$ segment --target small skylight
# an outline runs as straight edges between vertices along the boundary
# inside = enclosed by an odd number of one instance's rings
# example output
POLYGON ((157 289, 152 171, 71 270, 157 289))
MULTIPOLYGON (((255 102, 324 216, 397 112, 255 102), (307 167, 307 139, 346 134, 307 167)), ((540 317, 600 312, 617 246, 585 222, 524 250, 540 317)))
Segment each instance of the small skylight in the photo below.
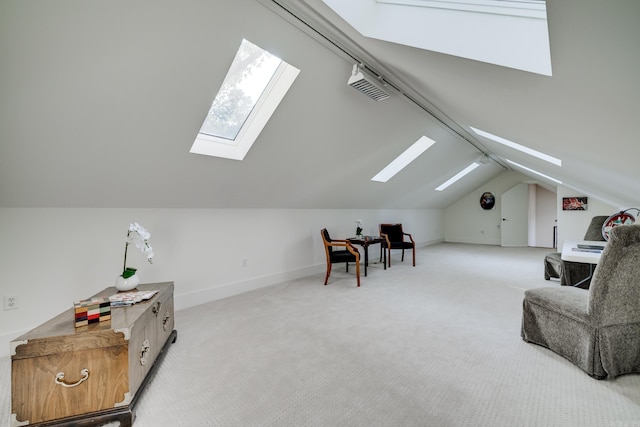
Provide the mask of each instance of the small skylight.
POLYGON ((436 142, 425 136, 423 136, 408 148, 371 179, 373 181, 386 182, 420 155, 436 142))
POLYGON ((190 151, 193 153, 242 160, 251 147, 299 73, 299 70, 266 51, 244 39, 216 96, 190 151))
POLYGON ((556 179, 537 171, 520 164, 515 162, 508 159, 505 159, 507 162, 515 166, 524 170, 535 174, 562 185, 562 181, 556 179))
POLYGON ((506 139, 481 130, 477 129, 473 127, 469 127, 477 134, 514 149, 518 150, 527 154, 546 161, 558 166, 562 166, 562 161, 559 159, 541 152, 535 150, 506 139))
POLYGON ((476 162, 471 163, 471 164, 435 189, 437 191, 442 191, 468 174, 478 167, 480 164, 476 162))

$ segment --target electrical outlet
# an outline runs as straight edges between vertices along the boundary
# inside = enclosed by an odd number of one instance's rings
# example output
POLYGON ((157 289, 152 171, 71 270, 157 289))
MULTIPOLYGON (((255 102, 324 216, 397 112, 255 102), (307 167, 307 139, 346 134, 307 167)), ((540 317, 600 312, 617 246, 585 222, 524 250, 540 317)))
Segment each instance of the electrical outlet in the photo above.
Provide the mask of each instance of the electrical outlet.
POLYGON ((18 300, 16 296, 5 296, 4 299, 4 311, 16 309, 18 308, 18 300))
POLYGON ((242 267, 247 267, 247 258, 243 258, 242 263, 242 267))

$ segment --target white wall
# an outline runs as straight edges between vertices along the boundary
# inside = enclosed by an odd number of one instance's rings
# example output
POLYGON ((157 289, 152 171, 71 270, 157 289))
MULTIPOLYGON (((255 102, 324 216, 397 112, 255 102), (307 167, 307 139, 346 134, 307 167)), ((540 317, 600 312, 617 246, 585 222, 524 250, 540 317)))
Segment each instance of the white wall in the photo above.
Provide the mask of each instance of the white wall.
POLYGON ((625 207, 612 206, 593 197, 588 197, 588 208, 584 211, 562 211, 562 197, 584 197, 585 195, 577 191, 564 186, 558 186, 557 192, 558 240, 558 248, 561 249, 565 240, 576 241, 582 240, 592 218, 599 215, 610 215, 624 208, 625 207))
POLYGON ((448 207, 444 210, 445 220, 445 241, 496 245, 500 245, 501 206, 500 201, 501 195, 514 186, 531 179, 515 171, 506 171, 448 207), (492 210, 483 210, 479 203, 481 195, 487 191, 492 192, 497 200, 492 210))
POLYGON ((123 267, 124 243, 129 222, 138 222, 151 232, 150 243, 156 253, 153 264, 148 264, 140 252, 130 247, 127 266, 138 267, 142 282, 175 281, 176 310, 303 276, 318 274, 318 285, 323 286, 325 255, 319 232, 325 226, 335 238, 355 235, 355 219, 363 219, 366 234, 375 235, 379 222, 402 222, 406 230, 412 233, 419 246, 443 241, 444 220, 442 210, 297 210, 241 209, 22 209, 0 208, 0 269, 3 273, 0 296, 18 296, 19 309, 7 311, 0 310, 0 356, 9 354, 9 341, 72 306, 73 301, 86 298, 113 284, 123 267), (248 266, 243 267, 242 262, 246 257, 248 266))
MULTIPOLYGON (((506 171, 448 207, 444 210, 445 222, 445 230, 444 237, 447 242, 500 245, 500 196, 514 186, 524 182, 531 182, 530 178, 514 171, 506 171), (492 210, 486 211, 480 207, 479 202, 481 194, 486 191, 491 191, 496 197, 496 204, 492 210)), ((552 247, 552 230, 554 221, 557 217, 558 235, 557 247, 562 248, 564 240, 582 240, 593 216, 600 215, 610 215, 618 211, 629 207, 614 206, 592 197, 588 197, 588 209, 584 211, 562 211, 562 197, 586 196, 575 190, 559 185, 556 194, 536 185, 535 200, 536 206, 534 214, 536 223, 535 236, 530 236, 530 241, 535 238, 534 246, 543 247, 552 247)))

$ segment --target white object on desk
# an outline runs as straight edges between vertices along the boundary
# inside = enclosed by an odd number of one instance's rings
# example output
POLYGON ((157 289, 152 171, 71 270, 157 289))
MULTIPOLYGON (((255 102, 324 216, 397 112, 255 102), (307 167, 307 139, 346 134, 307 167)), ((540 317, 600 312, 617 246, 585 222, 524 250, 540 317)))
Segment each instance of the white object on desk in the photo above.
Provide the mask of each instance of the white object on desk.
POLYGON ((602 251, 591 249, 586 249, 582 250, 577 246, 580 245, 605 248, 607 242, 601 241, 583 241, 577 242, 569 241, 565 241, 560 258, 565 261, 593 264, 597 264, 601 256, 602 251))
POLYGON ((565 241, 561 255, 562 260, 571 262, 584 263, 589 265, 589 272, 588 276, 573 285, 576 288, 593 277, 594 267, 599 262, 602 252, 598 250, 594 250, 593 247, 605 247, 607 242, 597 241, 585 241, 577 242, 565 241), (579 248, 580 244, 583 248, 579 248))

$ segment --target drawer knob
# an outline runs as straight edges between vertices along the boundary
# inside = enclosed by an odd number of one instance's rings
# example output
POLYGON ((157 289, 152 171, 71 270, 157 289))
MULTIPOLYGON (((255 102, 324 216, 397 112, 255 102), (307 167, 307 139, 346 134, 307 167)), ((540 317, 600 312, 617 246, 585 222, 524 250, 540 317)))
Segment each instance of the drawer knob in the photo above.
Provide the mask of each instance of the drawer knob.
POLYGON ((55 382, 55 383, 67 388, 76 387, 89 378, 89 370, 86 368, 80 371, 82 378, 75 383, 68 383, 63 380, 65 376, 64 372, 60 372, 56 375, 55 382))

